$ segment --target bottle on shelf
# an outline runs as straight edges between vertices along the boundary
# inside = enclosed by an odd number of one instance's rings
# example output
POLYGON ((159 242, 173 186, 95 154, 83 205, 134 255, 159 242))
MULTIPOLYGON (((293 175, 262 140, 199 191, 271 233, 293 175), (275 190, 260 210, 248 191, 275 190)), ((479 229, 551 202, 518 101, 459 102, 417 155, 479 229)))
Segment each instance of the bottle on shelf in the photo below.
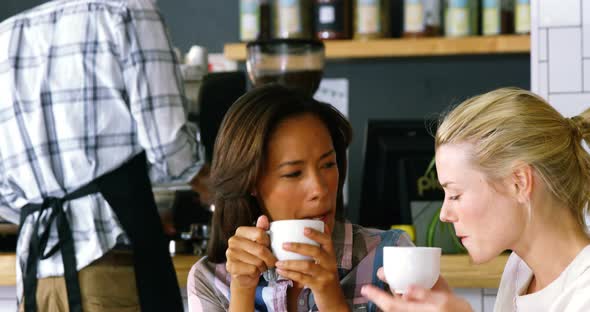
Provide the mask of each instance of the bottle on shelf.
POLYGON ((514 0, 483 0, 482 4, 482 35, 495 35, 513 33, 514 29, 514 0))
POLYGON ((441 32, 441 0, 404 0, 404 37, 419 37, 438 36, 441 32))
POLYGON ((350 0, 314 0, 314 14, 315 34, 316 38, 321 40, 342 39, 351 39, 351 13, 352 9, 350 0))
POLYGON ((389 9, 390 10, 389 15, 390 25, 388 25, 389 29, 390 37, 394 38, 398 38, 403 36, 404 28, 404 0, 390 0, 389 9))
POLYGON ((516 0, 515 7, 515 33, 520 34, 529 34, 531 26, 531 19, 530 0, 516 0))
POLYGON ((270 9, 270 0, 240 0, 240 41, 245 42, 262 39, 269 39, 271 36, 270 9))
POLYGON ((478 27, 479 23, 479 0, 445 0, 446 2, 444 12, 444 26, 445 36, 452 37, 473 36, 479 33, 478 27))
POLYGON ((355 39, 369 39, 384 38, 389 36, 389 0, 354 0, 354 14, 353 37, 355 39))
POLYGON ((244 42, 255 40, 257 39, 260 33, 260 11, 259 0, 240 0, 240 40, 244 42))
POLYGON ((271 10, 270 0, 259 0, 259 10, 260 14, 259 25, 259 35, 257 39, 262 40, 266 40, 271 38, 272 36, 271 10))
POLYGON ((273 14, 272 14, 274 22, 273 37, 289 39, 293 38, 312 39, 312 25, 311 21, 312 7, 312 0, 274 0, 273 3, 273 14))

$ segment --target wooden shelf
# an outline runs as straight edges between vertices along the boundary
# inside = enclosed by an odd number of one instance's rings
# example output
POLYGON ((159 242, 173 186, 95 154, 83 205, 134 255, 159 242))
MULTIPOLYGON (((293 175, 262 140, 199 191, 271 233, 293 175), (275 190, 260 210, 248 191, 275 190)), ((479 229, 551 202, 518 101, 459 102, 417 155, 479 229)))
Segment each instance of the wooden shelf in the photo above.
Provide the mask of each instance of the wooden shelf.
POLYGON ((441 273, 451 287, 458 288, 498 288, 501 277, 506 263, 508 259, 509 254, 502 254, 489 262, 484 264, 476 265, 472 263, 468 255, 443 255, 441 259, 441 273))
MULTIPOLYGON (((480 36, 457 38, 448 38, 444 37, 436 38, 387 39, 371 40, 353 40, 325 41, 327 59, 383 58, 394 57, 433 56, 466 55, 487 54, 530 53, 530 35, 503 35, 501 36, 480 36)), ((225 57, 232 60, 243 61, 246 57, 246 45, 242 43, 229 43, 224 46, 224 53, 225 57)))
MULTIPOLYGON (((497 288, 508 256, 504 254, 487 263, 480 265, 475 265, 471 263, 470 258, 466 255, 443 255, 441 259, 441 274, 446 279, 450 286, 460 288, 497 288)), ((15 269, 16 261, 15 253, 0 253, 0 286, 14 286, 16 281, 16 273, 15 269)), ((185 255, 177 255, 173 257, 173 261, 180 287, 186 287, 186 283, 189 272, 193 264, 199 260, 199 256, 185 255)))

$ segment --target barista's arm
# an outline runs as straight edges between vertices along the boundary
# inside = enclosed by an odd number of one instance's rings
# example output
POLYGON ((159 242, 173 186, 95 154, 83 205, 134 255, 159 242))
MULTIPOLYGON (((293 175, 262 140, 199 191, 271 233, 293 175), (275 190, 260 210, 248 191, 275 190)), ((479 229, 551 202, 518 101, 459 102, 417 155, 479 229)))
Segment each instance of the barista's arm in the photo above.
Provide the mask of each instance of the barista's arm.
POLYGON ((197 140, 196 128, 187 123, 187 108, 182 81, 177 62, 169 37, 160 15, 151 0, 130 1, 119 28, 121 62, 128 100, 131 113, 137 124, 137 140, 146 152, 148 160, 151 165, 151 176, 154 183, 168 183, 174 180, 187 182, 195 176, 204 162, 203 148, 197 140))
POLYGON ((14 208, 10 206, 9 202, 13 202, 15 200, 8 200, 14 197, 14 192, 11 188, 6 185, 2 183, 2 174, 0 171, 0 220, 4 219, 5 220, 15 224, 19 224, 20 214, 20 210, 14 208))

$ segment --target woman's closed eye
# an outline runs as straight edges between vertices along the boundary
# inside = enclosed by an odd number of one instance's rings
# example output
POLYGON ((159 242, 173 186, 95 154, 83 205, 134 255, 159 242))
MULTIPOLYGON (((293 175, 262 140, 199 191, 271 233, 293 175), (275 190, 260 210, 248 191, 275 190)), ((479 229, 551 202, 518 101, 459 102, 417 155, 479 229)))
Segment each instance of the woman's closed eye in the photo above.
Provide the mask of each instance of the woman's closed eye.
POLYGON ((451 200, 458 200, 460 197, 460 195, 452 195, 454 196, 449 196, 448 199, 451 200))
POLYGON ((281 175, 281 177, 288 178, 294 178, 299 177, 302 173, 302 171, 301 170, 298 170, 291 172, 281 175))
POLYGON ((335 161, 332 161, 325 163, 322 167, 327 169, 332 168, 336 166, 336 162, 335 161))

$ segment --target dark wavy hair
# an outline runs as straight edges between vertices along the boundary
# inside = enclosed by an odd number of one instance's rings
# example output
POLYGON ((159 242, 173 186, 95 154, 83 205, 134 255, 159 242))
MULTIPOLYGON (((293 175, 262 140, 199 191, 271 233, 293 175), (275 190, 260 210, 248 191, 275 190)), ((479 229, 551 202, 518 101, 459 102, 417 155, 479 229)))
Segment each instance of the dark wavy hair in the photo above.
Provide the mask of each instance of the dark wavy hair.
POLYGON ((276 127, 281 121, 300 115, 310 113, 317 116, 329 130, 336 155, 339 174, 336 215, 341 219, 343 207, 342 191, 347 169, 347 158, 346 151, 352 139, 352 128, 347 119, 331 105, 317 101, 297 90, 275 84, 271 84, 251 90, 237 100, 229 109, 223 120, 215 143, 210 178, 215 210, 212 220, 212 234, 209 241, 207 255, 210 262, 221 263, 226 261, 225 253, 228 239, 235 234, 236 229, 241 226, 252 226, 263 212, 256 199, 250 194, 259 178, 266 155, 267 143, 276 127))

